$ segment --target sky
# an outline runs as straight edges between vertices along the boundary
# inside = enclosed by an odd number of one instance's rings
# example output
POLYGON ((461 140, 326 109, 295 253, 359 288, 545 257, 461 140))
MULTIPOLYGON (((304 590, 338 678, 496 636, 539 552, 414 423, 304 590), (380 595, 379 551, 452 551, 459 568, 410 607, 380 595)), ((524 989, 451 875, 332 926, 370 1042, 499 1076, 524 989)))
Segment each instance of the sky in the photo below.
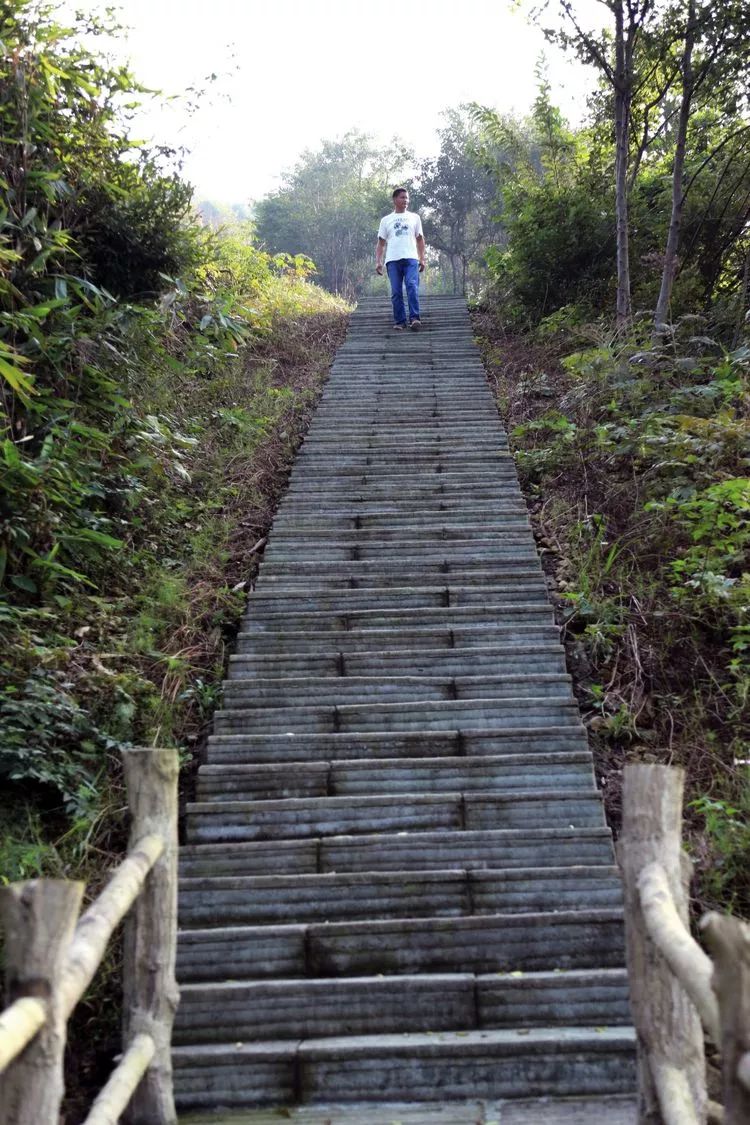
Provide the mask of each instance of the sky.
MULTIPOLYGON (((195 198, 227 203, 247 203, 278 188, 282 172, 292 167, 301 152, 356 128, 372 134, 384 145, 396 134, 413 146, 419 157, 435 153, 441 111, 467 101, 477 101, 505 112, 527 112, 535 95, 534 66, 543 50, 547 56, 550 78, 558 104, 573 121, 580 120, 593 79, 593 71, 545 44, 542 35, 509 0, 433 0, 421 5, 375 3, 371 0, 122 0, 119 14, 129 29, 113 50, 129 60, 139 80, 170 95, 180 95, 192 87, 197 108, 189 112, 184 98, 146 112, 136 124, 139 136, 187 149, 183 170, 196 189, 195 198)), ((603 6, 594 0, 577 0, 589 23, 600 23, 603 6)), ((97 11, 99 0, 78 1, 75 7, 97 11)))

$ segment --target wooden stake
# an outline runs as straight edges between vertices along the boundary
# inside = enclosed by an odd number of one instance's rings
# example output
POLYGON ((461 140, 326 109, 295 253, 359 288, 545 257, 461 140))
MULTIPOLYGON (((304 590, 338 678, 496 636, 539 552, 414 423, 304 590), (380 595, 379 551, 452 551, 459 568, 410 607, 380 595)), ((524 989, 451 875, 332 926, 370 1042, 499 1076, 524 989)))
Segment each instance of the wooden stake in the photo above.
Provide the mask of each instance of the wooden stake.
POLYGON ((19 998, 0 1015, 0 1074, 31 1040, 47 1020, 47 1010, 44 1002, 36 998, 28 996, 19 998))
POLYGON ((171 1054, 172 1025, 179 998, 175 976, 177 918, 177 793, 178 757, 176 749, 135 749, 123 752, 124 770, 132 819, 131 845, 148 835, 158 834, 165 839, 165 850, 146 879, 143 890, 126 920, 123 973, 124 1008, 123 1031, 126 1050, 142 1032, 151 1037, 155 1046, 154 1056, 127 1109, 125 1119, 132 1125, 174 1125, 177 1121, 173 1097, 171 1054))
POLYGON ((83 884, 71 881, 38 879, 11 885, 1 890, 0 907, 6 935, 6 979, 8 996, 11 1002, 22 996, 32 996, 42 1001, 47 1009, 45 1023, 33 1039, 9 1066, 0 1079, 0 1125, 57 1125, 64 1088, 63 1059, 66 1037, 66 1018, 60 1002, 57 986, 77 920, 83 894, 83 884))
POLYGON ((713 967, 710 959, 688 931, 679 916, 670 892, 666 874, 660 863, 651 863, 644 868, 639 877, 638 886, 643 913, 648 933, 689 995, 699 1014, 705 1030, 718 1048, 721 1044, 719 1009, 711 984, 713 967))
POLYGON ((116 870, 99 896, 80 917, 68 954, 59 987, 61 1001, 67 1019, 75 1008, 94 976, 103 958, 113 932, 141 892, 148 874, 164 851, 165 841, 161 836, 154 834, 139 840, 116 870))
POLYGON ((734 917, 709 912, 700 922, 714 962, 713 987, 718 998, 722 1030, 722 1069, 724 1104, 726 1125, 746 1125, 750 1118, 750 1089, 746 1084, 747 1054, 750 1050, 750 925, 734 917))
POLYGON ((155 1046, 151 1037, 145 1034, 138 1034, 134 1039, 124 1056, 95 1100, 83 1125, 117 1125, 123 1112, 132 1098, 133 1093, 154 1056, 155 1046))
POLYGON ((647 932, 637 881, 645 867, 656 860, 662 867, 682 925, 688 928, 687 889, 689 863, 681 848, 682 801, 684 776, 682 770, 665 766, 633 764, 625 768, 622 835, 617 850, 624 884, 627 958, 632 1010, 638 1045, 639 1125, 663 1125, 664 1120, 658 1095, 679 1092, 685 1112, 684 1121, 705 1121, 707 1100, 702 1027, 695 1008, 647 932))

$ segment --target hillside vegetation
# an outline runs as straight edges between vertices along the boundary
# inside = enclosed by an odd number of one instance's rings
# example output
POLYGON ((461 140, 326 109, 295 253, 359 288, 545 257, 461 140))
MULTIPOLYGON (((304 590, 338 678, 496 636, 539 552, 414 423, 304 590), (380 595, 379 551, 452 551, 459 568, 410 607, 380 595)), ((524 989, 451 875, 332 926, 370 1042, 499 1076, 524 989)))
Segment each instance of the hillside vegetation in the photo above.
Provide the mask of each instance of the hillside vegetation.
POLYGON ((3 879, 80 872, 101 877, 107 853, 116 849, 122 824, 117 750, 124 745, 177 745, 187 753, 203 736, 222 677, 225 645, 242 611, 253 558, 343 328, 347 307, 308 280, 315 269, 305 257, 272 256, 255 248, 246 222, 216 237, 192 219, 191 194, 169 152, 134 148, 128 137, 128 117, 142 92, 127 70, 110 68, 84 44, 113 29, 89 20, 65 27, 36 4, 14 0, 4 5, 0 75, 0 392, 3 409, 0 461, 0 771, 3 788, 0 864, 3 879))

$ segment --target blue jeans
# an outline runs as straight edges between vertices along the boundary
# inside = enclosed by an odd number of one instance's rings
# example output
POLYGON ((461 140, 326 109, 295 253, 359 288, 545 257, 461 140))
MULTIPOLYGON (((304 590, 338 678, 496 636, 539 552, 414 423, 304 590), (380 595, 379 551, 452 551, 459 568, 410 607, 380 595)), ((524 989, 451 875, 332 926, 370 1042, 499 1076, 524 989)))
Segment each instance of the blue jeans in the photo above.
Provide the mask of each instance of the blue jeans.
POLYGON ((399 324, 406 324, 406 315, 403 294, 403 287, 405 283, 407 296, 410 322, 420 318, 419 297, 419 279, 418 260, 410 258, 389 261, 386 265, 391 288, 394 323, 399 324))

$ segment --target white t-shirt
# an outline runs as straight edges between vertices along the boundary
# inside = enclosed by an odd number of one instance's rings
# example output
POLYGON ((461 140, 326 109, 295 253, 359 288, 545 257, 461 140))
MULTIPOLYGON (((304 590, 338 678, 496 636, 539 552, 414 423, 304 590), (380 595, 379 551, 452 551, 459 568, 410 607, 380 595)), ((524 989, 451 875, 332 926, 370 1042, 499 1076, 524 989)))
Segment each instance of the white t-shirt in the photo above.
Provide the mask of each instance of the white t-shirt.
POLYGON ((381 220, 378 232, 378 237, 384 239, 387 244, 385 262, 403 259, 418 259, 418 253, 416 241, 416 237, 423 234, 421 220, 418 214, 407 210, 399 214, 394 211, 381 220))

